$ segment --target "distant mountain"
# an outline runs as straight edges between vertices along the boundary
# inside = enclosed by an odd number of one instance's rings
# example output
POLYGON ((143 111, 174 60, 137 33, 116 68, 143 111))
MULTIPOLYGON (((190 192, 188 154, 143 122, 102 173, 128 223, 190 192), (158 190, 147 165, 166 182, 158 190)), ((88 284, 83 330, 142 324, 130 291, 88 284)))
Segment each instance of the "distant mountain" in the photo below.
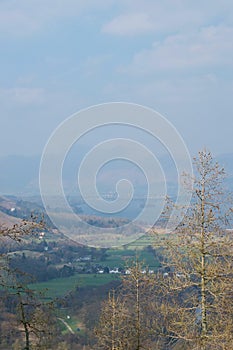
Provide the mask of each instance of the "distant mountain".
MULTIPOLYGON (((34 156, 30 157, 22 156, 10 156, 0 158, 0 195, 9 194, 21 196, 39 195, 39 176, 40 156, 34 156)), ((98 183, 98 189, 103 192, 114 191, 115 186, 117 181, 123 177, 129 179, 134 184, 138 191, 140 193, 144 192, 146 187, 146 180, 143 172, 131 164, 124 164, 124 161, 120 161, 111 162, 101 169, 97 177, 98 183)), ((79 148, 77 153, 69 155, 65 161, 63 176, 63 182, 67 194, 73 193, 75 188, 77 188, 77 175, 79 164, 87 152, 85 147, 79 148)), ((168 156, 162 156, 159 160, 166 176, 166 179, 170 188, 174 188, 177 180, 175 167, 170 157, 168 156)), ((220 155, 216 158, 220 164, 224 166, 228 175, 227 183, 233 191, 233 153, 220 155)), ((155 182, 156 180, 156 173, 155 175, 155 182)))
POLYGON ((39 193, 38 178, 39 167, 40 159, 38 156, 31 157, 19 156, 9 156, 0 158, 0 194, 15 194, 19 195, 28 193, 35 192, 39 193))
POLYGON ((22 200, 22 199, 15 196, 0 196, 0 212, 8 217, 12 217, 17 218, 31 220, 31 214, 38 215, 42 215, 44 211, 43 206, 30 199, 26 200, 22 200))

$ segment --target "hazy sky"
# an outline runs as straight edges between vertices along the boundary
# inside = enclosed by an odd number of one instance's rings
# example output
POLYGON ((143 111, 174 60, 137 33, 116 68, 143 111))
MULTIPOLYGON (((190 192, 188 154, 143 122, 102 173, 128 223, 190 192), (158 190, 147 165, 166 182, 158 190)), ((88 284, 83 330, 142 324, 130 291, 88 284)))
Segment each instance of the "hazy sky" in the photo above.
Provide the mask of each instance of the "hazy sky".
POLYGON ((19 154, 31 155, 41 153, 49 136, 56 126, 69 116, 82 108, 108 101, 125 101, 138 103, 154 108, 169 119, 176 127, 182 135, 192 153, 206 145, 215 153, 224 153, 233 152, 232 134, 233 130, 233 0, 227 0, 103 0, 0 0, 0 43, 1 47, 0 64, 0 155, 19 154))

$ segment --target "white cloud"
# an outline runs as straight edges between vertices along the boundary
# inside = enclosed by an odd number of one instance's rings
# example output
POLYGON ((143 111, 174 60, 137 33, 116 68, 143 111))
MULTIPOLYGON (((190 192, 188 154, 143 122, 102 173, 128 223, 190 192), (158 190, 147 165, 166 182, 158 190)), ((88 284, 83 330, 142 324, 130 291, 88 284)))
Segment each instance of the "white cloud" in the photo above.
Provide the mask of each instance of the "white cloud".
POLYGON ((168 36, 162 41, 154 42, 151 48, 147 50, 143 50, 135 54, 130 65, 124 68, 123 71, 138 74, 150 74, 155 72, 201 68, 203 67, 210 68, 214 66, 224 66, 233 64, 232 58, 233 56, 233 44, 232 40, 233 34, 233 27, 217 26, 210 26, 202 28, 198 31, 174 35, 168 36))
POLYGON ((46 24, 51 23, 56 20, 72 17, 79 17, 84 14, 94 11, 100 11, 104 8, 108 8, 115 0, 108 0, 108 2, 101 0, 79 0, 81 1, 73 0, 20 0, 22 1, 14 0, 8 0, 6 1, 0 2, 0 33, 11 35, 30 35, 43 28, 46 24))
POLYGON ((18 88, 0 89, 0 99, 3 101, 8 101, 8 105, 11 102, 24 105, 30 105, 39 104, 43 103, 43 102, 45 98, 44 90, 40 88, 28 88, 16 87, 18 88))
POLYGON ((188 9, 184 9, 180 12, 178 8, 174 11, 158 6, 154 11, 149 9, 146 11, 145 9, 140 12, 134 12, 120 15, 114 18, 109 22, 102 26, 102 32, 104 33, 122 36, 134 36, 142 34, 154 33, 159 34, 164 33, 168 33, 172 31, 182 30, 185 28, 200 24, 204 22, 203 14, 198 11, 191 11, 188 9))
POLYGON ((110 34, 123 35, 136 35, 146 33, 153 31, 155 26, 152 20, 147 13, 132 13, 130 14, 124 14, 119 16, 115 18, 111 21, 103 26, 102 31, 102 32, 110 34))
POLYGON ((142 34, 153 33, 157 35, 184 32, 191 29, 218 22, 224 21, 228 22, 230 19, 229 15, 233 10, 233 4, 227 0, 218 1, 210 0, 202 1, 204 0, 196 0, 195 2, 191 0, 165 0, 161 1, 147 0, 119 0, 118 2, 121 13, 114 17, 108 22, 103 25, 102 32, 114 35, 125 36, 130 36, 142 34))

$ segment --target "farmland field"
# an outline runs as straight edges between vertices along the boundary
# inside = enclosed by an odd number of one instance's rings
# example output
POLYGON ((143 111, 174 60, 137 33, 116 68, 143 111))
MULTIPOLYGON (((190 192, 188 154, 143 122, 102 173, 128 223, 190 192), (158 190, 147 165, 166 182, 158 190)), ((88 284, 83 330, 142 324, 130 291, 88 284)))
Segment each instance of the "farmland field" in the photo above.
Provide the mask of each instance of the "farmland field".
POLYGON ((32 289, 42 293, 42 297, 47 299, 53 299, 61 297, 67 294, 71 291, 78 287, 96 286, 100 286, 108 283, 115 279, 120 278, 115 275, 109 274, 76 274, 76 275, 64 278, 53 279, 47 282, 43 282, 31 284, 30 287, 32 289))

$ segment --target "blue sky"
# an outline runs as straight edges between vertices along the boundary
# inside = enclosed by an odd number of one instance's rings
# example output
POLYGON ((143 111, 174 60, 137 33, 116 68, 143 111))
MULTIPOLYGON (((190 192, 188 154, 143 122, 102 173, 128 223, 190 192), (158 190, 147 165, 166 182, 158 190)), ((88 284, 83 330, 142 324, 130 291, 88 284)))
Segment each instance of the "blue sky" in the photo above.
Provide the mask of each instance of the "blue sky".
POLYGON ((108 101, 124 101, 137 103, 152 107, 170 120, 182 135, 191 153, 195 152, 205 145, 217 154, 233 152, 232 132, 233 124, 233 2, 225 0, 174 0, 154 1, 106 0, 0 0, 0 43, 1 47, 0 64, 0 155, 19 154, 32 155, 41 153, 48 138, 56 126, 69 116, 82 108, 108 101))

